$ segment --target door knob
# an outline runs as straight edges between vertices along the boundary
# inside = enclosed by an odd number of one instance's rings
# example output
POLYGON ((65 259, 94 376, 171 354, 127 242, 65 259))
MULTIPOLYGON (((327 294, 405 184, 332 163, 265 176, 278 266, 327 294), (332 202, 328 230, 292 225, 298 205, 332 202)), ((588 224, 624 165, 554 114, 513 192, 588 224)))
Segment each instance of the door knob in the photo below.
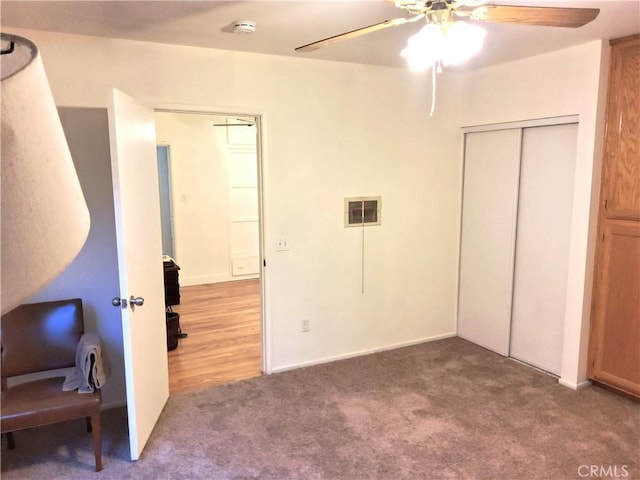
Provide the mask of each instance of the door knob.
POLYGON ((119 297, 113 297, 112 300, 112 305, 115 307, 119 307, 126 308, 127 304, 127 299, 123 299, 119 297))
POLYGON ((142 297, 134 297, 133 294, 130 298, 129 302, 133 307, 133 305, 138 306, 142 306, 144 303, 144 298, 142 297))
POLYGON ((114 297, 112 299, 112 306, 117 307, 127 308, 129 304, 132 308, 136 306, 142 306, 144 303, 144 297, 136 297, 132 295, 128 301, 126 298, 114 297))

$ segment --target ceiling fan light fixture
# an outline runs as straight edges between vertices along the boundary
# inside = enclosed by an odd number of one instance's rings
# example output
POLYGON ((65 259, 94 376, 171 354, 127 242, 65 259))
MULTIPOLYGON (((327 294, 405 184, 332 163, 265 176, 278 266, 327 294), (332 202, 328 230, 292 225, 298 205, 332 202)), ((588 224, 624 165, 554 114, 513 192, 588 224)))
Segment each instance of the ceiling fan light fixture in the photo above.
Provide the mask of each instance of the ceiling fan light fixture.
POLYGON ((465 62, 480 52, 481 50, 487 33, 485 29, 477 25, 473 25, 462 21, 457 21, 450 26, 447 32, 445 42, 445 48, 442 58, 443 65, 459 65, 465 62))
POLYGON ((488 7, 484 6, 480 6, 472 11, 470 15, 470 19, 477 21, 484 21, 486 16, 486 14, 488 11, 488 7))
POLYGON ((407 47, 401 52, 401 56, 406 59, 410 69, 417 72, 424 71, 437 65, 447 66, 452 65, 458 65, 466 61, 478 53, 481 49, 487 32, 481 27, 460 21, 449 24, 438 25, 434 24, 427 24, 415 35, 409 38, 407 47))
POLYGON ((434 24, 427 24, 416 34, 409 38, 407 46, 401 51, 401 56, 406 59, 409 67, 412 71, 419 72, 425 71, 434 65, 440 57, 440 53, 442 50, 443 36, 440 27, 434 24))

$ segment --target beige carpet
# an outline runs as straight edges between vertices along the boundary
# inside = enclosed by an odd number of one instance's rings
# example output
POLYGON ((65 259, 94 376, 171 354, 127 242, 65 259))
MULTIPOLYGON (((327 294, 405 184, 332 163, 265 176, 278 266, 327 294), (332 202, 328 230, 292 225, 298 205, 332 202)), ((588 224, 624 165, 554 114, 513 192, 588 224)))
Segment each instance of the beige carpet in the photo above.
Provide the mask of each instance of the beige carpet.
POLYGON ((640 404, 594 386, 575 392, 557 384, 556 379, 455 338, 283 373, 171 397, 139 462, 129 463, 124 410, 104 412, 104 472, 94 474, 90 438, 81 422, 18 433, 16 451, 2 450, 2 479, 21 479, 421 479, 530 479, 639 478, 640 434, 640 404))

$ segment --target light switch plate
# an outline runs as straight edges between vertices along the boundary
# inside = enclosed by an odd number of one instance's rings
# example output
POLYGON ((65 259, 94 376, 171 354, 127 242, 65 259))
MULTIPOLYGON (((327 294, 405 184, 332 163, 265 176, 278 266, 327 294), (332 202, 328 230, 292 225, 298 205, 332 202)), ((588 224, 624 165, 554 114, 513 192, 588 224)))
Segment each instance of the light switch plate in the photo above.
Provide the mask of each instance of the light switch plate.
POLYGON ((285 237, 281 237, 277 239, 276 246, 276 251, 288 251, 289 249, 289 243, 287 238, 285 237))

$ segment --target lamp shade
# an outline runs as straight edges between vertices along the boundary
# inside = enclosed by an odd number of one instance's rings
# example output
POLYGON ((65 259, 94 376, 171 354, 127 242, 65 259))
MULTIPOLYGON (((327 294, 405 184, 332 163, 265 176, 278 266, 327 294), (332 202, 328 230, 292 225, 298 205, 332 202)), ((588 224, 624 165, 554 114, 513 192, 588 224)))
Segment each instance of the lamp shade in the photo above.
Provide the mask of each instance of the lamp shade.
POLYGON ((2 51, 0 58, 1 90, 0 94, 1 150, 1 313, 9 311, 44 287, 68 266, 82 248, 88 234, 90 223, 89 214, 49 86, 38 50, 32 42, 24 38, 2 33, 1 37, 2 51))

